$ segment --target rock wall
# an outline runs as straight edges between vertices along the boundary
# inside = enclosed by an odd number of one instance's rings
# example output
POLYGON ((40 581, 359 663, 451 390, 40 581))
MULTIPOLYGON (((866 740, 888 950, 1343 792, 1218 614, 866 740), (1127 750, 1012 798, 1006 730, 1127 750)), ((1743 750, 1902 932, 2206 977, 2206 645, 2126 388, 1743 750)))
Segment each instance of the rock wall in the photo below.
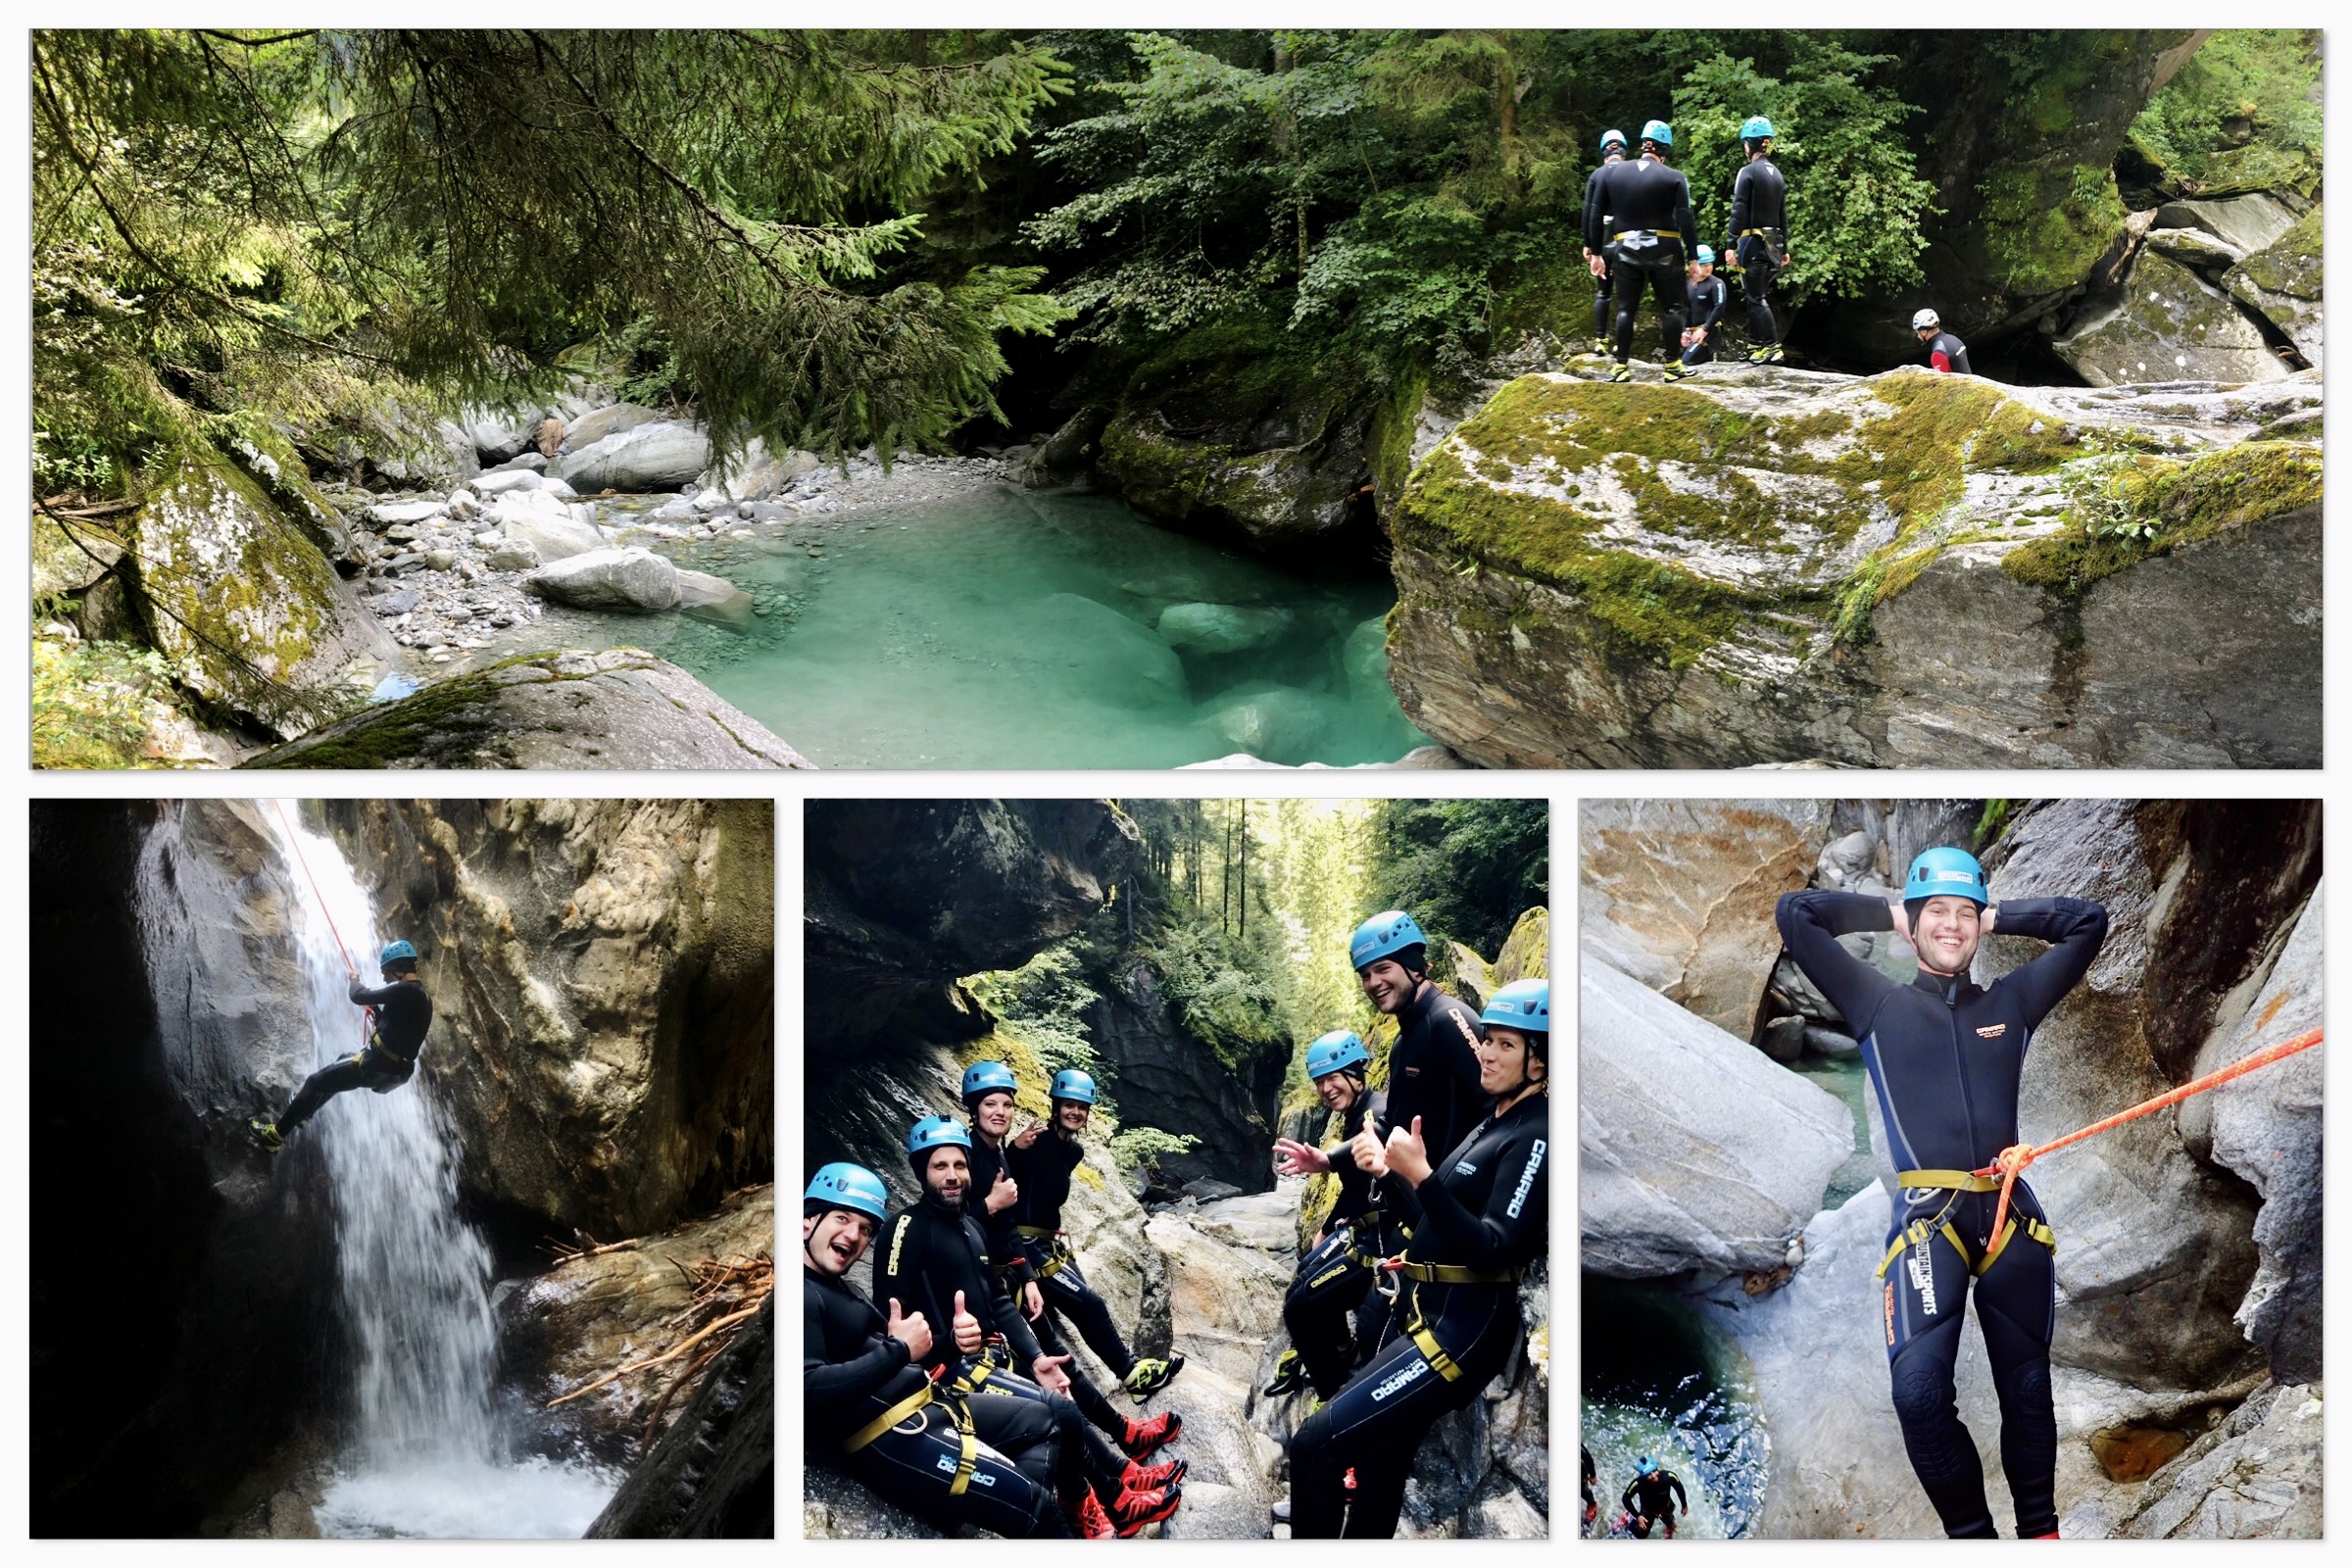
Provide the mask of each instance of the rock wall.
POLYGON ((2320 460, 2316 445, 2269 436, 2318 406, 2316 372, 2260 387, 2015 388, 1911 369, 1864 379, 1769 368, 1677 386, 1601 384, 1551 373, 1509 383, 1417 466, 1392 522, 1399 602, 1389 622, 1390 678, 1409 718, 1463 756, 1488 766, 1734 766, 1814 760, 1852 766, 2311 766, 2319 761, 2320 460))
POLYGON ((1200 1140, 1191 1152, 1159 1155, 1155 1164, 1172 1185, 1204 1178, 1253 1193, 1272 1187, 1271 1148, 1288 1057, 1271 1052, 1237 1070, 1227 1067, 1208 1043, 1188 1034, 1149 960, 1122 955, 1085 1018, 1091 1043, 1112 1074, 1128 1119, 1200 1140))
POLYGON ((363 883, 376 887, 381 927, 415 940, 437 1012, 420 1066, 454 1118, 464 1150, 464 1181, 479 1195, 605 1239, 645 1234, 774 1171, 773 805, 760 801, 403 801, 328 803, 324 810, 363 883))
POLYGON ((639 1467, 627 1479, 586 1533, 589 1539, 770 1539, 775 1533, 775 1312, 772 1298, 760 1314, 743 1326, 702 1379, 687 1407, 639 1467))

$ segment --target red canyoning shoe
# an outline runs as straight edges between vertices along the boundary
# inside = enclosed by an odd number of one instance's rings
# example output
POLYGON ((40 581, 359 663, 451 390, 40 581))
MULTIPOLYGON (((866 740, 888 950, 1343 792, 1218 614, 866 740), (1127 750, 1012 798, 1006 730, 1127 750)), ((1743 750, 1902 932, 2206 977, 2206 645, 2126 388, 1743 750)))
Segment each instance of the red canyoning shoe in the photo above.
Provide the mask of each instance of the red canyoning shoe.
POLYGON ((1177 1438, 1181 1430, 1182 1418, 1176 1411, 1163 1411, 1145 1422, 1127 1418, 1125 1432, 1119 1441, 1120 1447, 1131 1459, 1145 1458, 1177 1438))
POLYGON ((1128 1460, 1121 1474, 1122 1491, 1151 1490, 1167 1486, 1181 1481, 1189 1468, 1189 1461, 1181 1457, 1149 1465, 1136 1460, 1128 1460))
POLYGON ((1090 1488, 1076 1509, 1063 1509, 1073 1535, 1080 1539, 1095 1540, 1117 1539, 1118 1531, 1098 1497, 1090 1488))
POLYGON ((1181 1489, 1173 1484, 1161 1488, 1124 1491, 1106 1510, 1120 1538, 1132 1537, 1149 1525, 1166 1520, 1176 1512, 1181 1500, 1181 1489))

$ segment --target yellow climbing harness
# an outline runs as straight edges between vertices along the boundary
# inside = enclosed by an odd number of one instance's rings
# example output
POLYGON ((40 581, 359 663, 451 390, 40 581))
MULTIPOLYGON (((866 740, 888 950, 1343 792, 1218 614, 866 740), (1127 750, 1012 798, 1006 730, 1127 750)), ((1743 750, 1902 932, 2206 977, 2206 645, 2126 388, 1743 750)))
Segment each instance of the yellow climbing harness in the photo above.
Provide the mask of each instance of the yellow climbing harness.
POLYGON ((1017 1227, 1018 1234, 1025 1238, 1049 1241, 1049 1254, 1046 1262, 1038 1266, 1037 1276, 1040 1281, 1051 1279, 1066 1265, 1076 1260, 1062 1233, 1051 1228, 1023 1225, 1017 1227))
POLYGON ((1908 1189, 1942 1189, 1953 1194, 1936 1216, 1911 1221, 1892 1243, 1874 1275, 1881 1280, 1905 1250, 1925 1244, 1932 1236, 1942 1235, 1974 1276, 1983 1277, 2022 1226, 2026 1233, 2055 1253, 2055 1234, 2043 1221, 2019 1213, 2008 1217, 1982 1260, 1974 1259, 1965 1242, 1947 1217, 1960 1193, 1984 1193, 1999 1191, 2000 1182, 1974 1172, 1934 1169, 1898 1171, 1897 1184, 1908 1189))
POLYGON ((978 1448, 976 1430, 967 1407, 952 1396, 940 1396, 933 1384, 927 1380, 921 1388, 850 1436, 843 1444, 844 1453, 856 1453, 904 1422, 916 1416, 937 1399, 947 1407, 957 1432, 959 1458, 950 1486, 950 1495, 962 1495, 976 1467, 978 1448))

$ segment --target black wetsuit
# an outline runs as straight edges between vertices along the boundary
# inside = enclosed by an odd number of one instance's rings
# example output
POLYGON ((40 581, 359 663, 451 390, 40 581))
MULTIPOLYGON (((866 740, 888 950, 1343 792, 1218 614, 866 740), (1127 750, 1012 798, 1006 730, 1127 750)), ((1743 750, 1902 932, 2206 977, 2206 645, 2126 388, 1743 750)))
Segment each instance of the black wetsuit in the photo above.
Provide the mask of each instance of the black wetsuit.
POLYGON ((883 1496, 948 1534, 966 1523, 1010 1538, 1066 1536, 1066 1525, 1054 1502, 1059 1455, 1057 1428, 1044 1404, 1015 1399, 962 1400, 936 1396, 849 1453, 842 1446, 869 1424, 932 1386, 923 1368, 911 1364, 906 1345, 888 1334, 885 1317, 847 1283, 804 1265, 804 1409, 806 1452, 834 1463, 883 1496), (963 1452, 958 1411, 972 1423, 976 1449, 960 1489, 956 1486, 963 1452))
POLYGON ((1596 1467, 1589 1448, 1580 1446, 1581 1471, 1580 1495, 1583 1506, 1583 1523, 1589 1527, 1597 1516, 1597 1501, 1593 1489, 1596 1478, 1596 1467))
MULTIPOLYGON (((1861 1049, 1898 1172, 1920 1177, 1984 1169, 2016 1142, 2019 1088, 2032 1032, 2087 971, 2105 938, 2108 913, 2096 903, 2066 898, 2007 901, 1997 906, 1997 933, 2050 942, 2049 950, 1986 987, 1923 972, 1906 987, 1851 956, 1834 940, 1840 934, 1892 928, 1888 905, 1869 896, 1813 890, 1783 896, 1777 912, 1781 936, 1793 959, 1843 1017, 1861 1049)), ((1893 1400, 1915 1471, 1950 1537, 1994 1536, 1976 1446, 1956 1413, 1954 1371, 1972 1276, 1982 1331, 2001 1409, 2001 1453, 2022 1538, 2056 1530, 2053 1475, 2057 1443, 2047 1354, 2054 1327, 2054 1262, 2043 1211, 2028 1184, 2014 1187, 2012 1230, 1995 1250, 1989 1232, 1998 1195, 1925 1182, 1902 1186, 1886 1245, 1907 1244, 1886 1266, 1882 1303, 1893 1400)))
POLYGON ((1695 248, 1696 232, 1686 176, 1646 154, 1604 169, 1600 197, 1607 214, 1608 249, 1616 301, 1615 357, 1621 364, 1629 360, 1636 313, 1645 283, 1653 290, 1664 318, 1664 336, 1669 360, 1679 355, 1686 309, 1686 260, 1695 248))
POLYGON ((1378 1091, 1362 1090, 1343 1117, 1338 1141, 1323 1150, 1341 1189, 1322 1240, 1302 1257, 1284 1302, 1284 1321, 1315 1391, 1326 1400, 1338 1393, 1356 1364, 1376 1350, 1387 1316, 1387 1298, 1376 1294, 1373 1264, 1388 1254, 1396 1243, 1382 1229, 1382 1216, 1373 1203, 1374 1180, 1348 1155, 1346 1145, 1369 1124, 1384 1142, 1391 1125, 1384 1114, 1385 1099, 1378 1091), (1351 1312, 1356 1320, 1351 1334, 1348 1318, 1351 1312))
POLYGON ((1940 330, 1927 344, 1931 368, 1940 372, 1966 374, 1972 373, 1965 344, 1948 330, 1940 330))
MULTIPOLYGON (((893 1215, 873 1248, 874 1300, 898 1299, 906 1314, 920 1310, 934 1329, 934 1346, 926 1365, 956 1393, 1043 1402, 1056 1423, 1066 1461, 1074 1456, 1105 1504, 1117 1498, 1124 1460, 1110 1452, 1068 1396, 1046 1391, 1033 1381, 1033 1364, 1045 1351, 991 1264, 980 1226, 960 1209, 948 1212, 929 1198, 893 1215), (958 1292, 986 1334, 1002 1338, 973 1355, 957 1351, 953 1331, 955 1299, 958 1292)), ((1064 1472, 1065 1501, 1070 1473, 1064 1472)))
POLYGON ((1422 1218, 1406 1253, 1410 1263, 1474 1271, 1491 1277, 1471 1282, 1410 1281, 1411 1302, 1398 1304, 1406 1326, 1343 1390, 1300 1427, 1291 1443, 1294 1539, 1333 1538, 1344 1533, 1351 1539, 1389 1539, 1395 1532, 1414 1456, 1433 1424, 1446 1412, 1467 1406, 1508 1365, 1521 1331, 1518 1271, 1545 1252, 1547 1238, 1548 1096, 1539 1092, 1477 1126, 1449 1154, 1436 1160, 1419 1191, 1422 1218), (1351 1501, 1344 1480, 1349 1467, 1357 1473, 1351 1501))
MULTIPOLYGON (((1386 1114, 1392 1127, 1410 1129, 1416 1116, 1422 1120, 1423 1145, 1432 1150, 1451 1150, 1485 1114, 1491 1099, 1481 1091, 1476 1050, 1485 1033, 1476 1010, 1429 982, 1397 1015, 1398 1037, 1391 1053, 1385 1089, 1386 1114)), ((1399 1183, 1383 1181, 1377 1201, 1392 1217, 1410 1229, 1417 1207, 1412 1194, 1399 1183)))
MULTIPOLYGON (((1003 1149, 990 1147, 976 1132, 969 1159, 973 1180, 967 1194, 967 1212, 980 1224, 992 1266, 1047 1354, 1060 1355, 1070 1351, 1050 1314, 1027 1318, 1024 1288, 1035 1280, 1035 1270, 1025 1253, 1018 1228, 1019 1202, 991 1214, 984 1200, 1000 1170, 1009 1171, 1003 1149)), ((1073 1357, 1064 1368, 1072 1382, 1070 1396, 1091 1423, 1115 1439, 1124 1435, 1128 1423, 1073 1357)))
MULTIPOLYGON (((1596 257, 1605 257, 1608 216, 1602 191, 1603 176, 1611 166, 1623 161, 1621 157, 1610 156, 1589 175, 1581 214, 1584 248, 1596 257)), ((1605 270, 1594 279, 1595 291, 1592 307, 1593 336, 1598 341, 1610 336, 1611 278, 1605 270)))
POLYGON ((1084 1157, 1083 1146, 1049 1127, 1025 1150, 1010 1146, 1005 1153, 1022 1194, 1017 1208, 1017 1226, 1025 1255, 1039 1283, 1049 1311, 1064 1318, 1114 1377, 1124 1382, 1136 1360, 1114 1324, 1106 1303, 1088 1287, 1072 1250, 1058 1232, 1074 1170, 1084 1157))
POLYGON ((351 1002, 373 1009, 367 1045, 359 1052, 310 1075, 275 1125, 281 1139, 305 1123, 334 1095, 365 1088, 381 1095, 401 1086, 411 1079, 433 1014, 430 999, 416 979, 397 980, 380 988, 368 989, 355 978, 348 989, 351 1002))
POLYGON ((1739 260, 1747 307, 1748 334, 1751 345, 1760 346, 1780 341, 1770 299, 1787 255, 1787 187, 1784 175, 1767 156, 1749 161, 1736 175, 1726 249, 1739 260))
POLYGON ((1689 287, 1689 326, 1707 329, 1707 337, 1682 352, 1681 359, 1687 366, 1709 363, 1714 357, 1717 326, 1727 303, 1727 290, 1721 278, 1713 273, 1689 287))
POLYGON ((1661 1468, 1645 1476, 1639 1476, 1628 1485, 1621 1496, 1621 1505, 1629 1517, 1629 1526, 1638 1539, 1647 1539, 1653 1525, 1663 1523, 1665 1536, 1671 1540, 1676 1534, 1676 1504, 1687 1508, 1688 1498, 1682 1482, 1672 1471, 1661 1468))

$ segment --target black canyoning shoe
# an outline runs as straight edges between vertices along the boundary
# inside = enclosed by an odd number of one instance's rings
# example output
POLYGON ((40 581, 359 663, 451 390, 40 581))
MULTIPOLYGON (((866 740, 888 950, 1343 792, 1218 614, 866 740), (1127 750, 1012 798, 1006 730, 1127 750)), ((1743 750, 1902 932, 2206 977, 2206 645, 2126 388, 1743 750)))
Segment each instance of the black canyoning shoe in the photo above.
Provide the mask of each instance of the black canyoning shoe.
POLYGON ((1592 354, 1596 357, 1608 357, 1611 351, 1611 340, 1606 337, 1594 337, 1592 344, 1592 354))
POLYGON ((1185 1356, 1172 1352, 1168 1358, 1144 1358, 1137 1361, 1123 1383, 1123 1389, 1140 1402, 1166 1387, 1185 1364, 1185 1356))
POLYGON ((1751 350, 1747 357, 1748 362, 1752 364, 1772 364, 1784 362, 1785 356, 1782 345, 1776 342, 1757 346, 1751 350))
POLYGON ((1669 382, 1674 382, 1696 373, 1697 367, 1678 360, 1668 364, 1662 377, 1669 382))
POLYGON ((1284 1397, 1305 1387, 1306 1380, 1301 1356, 1295 1348, 1283 1351, 1277 1362, 1272 1380, 1262 1392, 1265 1397, 1284 1397))
POLYGON ((1635 379, 1629 364, 1618 363, 1608 379, 1613 383, 1629 383, 1635 379))
POLYGON ((256 1119, 249 1123, 254 1142, 267 1152, 274 1154, 283 1149, 284 1142, 274 1123, 256 1119))

